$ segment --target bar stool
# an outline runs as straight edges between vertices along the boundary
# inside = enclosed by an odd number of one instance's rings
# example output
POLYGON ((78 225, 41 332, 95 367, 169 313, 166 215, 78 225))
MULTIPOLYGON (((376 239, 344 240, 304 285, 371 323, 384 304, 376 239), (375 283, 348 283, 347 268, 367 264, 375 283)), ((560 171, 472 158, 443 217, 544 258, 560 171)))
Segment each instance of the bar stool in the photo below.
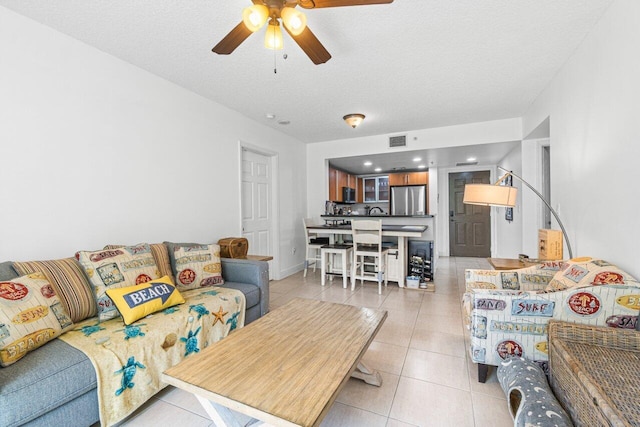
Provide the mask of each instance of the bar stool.
POLYGON ((315 274, 317 265, 321 260, 320 253, 321 247, 329 242, 329 238, 321 238, 315 233, 309 233, 308 228, 306 227, 312 226, 314 221, 310 218, 303 218, 303 222, 305 235, 305 255, 304 272, 303 277, 306 277, 308 268, 313 264, 313 270, 315 274))
POLYGON ((347 288, 348 275, 351 270, 351 262, 353 250, 353 246, 349 245, 331 244, 333 245, 323 245, 321 248, 321 285, 325 286, 326 274, 341 274, 343 279, 343 288, 347 288), (335 257, 341 256, 340 268, 336 267, 335 257))
POLYGON ((383 279, 386 287, 388 282, 387 274, 388 256, 389 249, 382 246, 382 222, 379 220, 358 220, 351 223, 354 248, 353 253, 351 284, 352 291, 355 289, 355 281, 359 279, 362 285, 364 280, 378 282, 378 293, 381 294, 381 286, 383 279))

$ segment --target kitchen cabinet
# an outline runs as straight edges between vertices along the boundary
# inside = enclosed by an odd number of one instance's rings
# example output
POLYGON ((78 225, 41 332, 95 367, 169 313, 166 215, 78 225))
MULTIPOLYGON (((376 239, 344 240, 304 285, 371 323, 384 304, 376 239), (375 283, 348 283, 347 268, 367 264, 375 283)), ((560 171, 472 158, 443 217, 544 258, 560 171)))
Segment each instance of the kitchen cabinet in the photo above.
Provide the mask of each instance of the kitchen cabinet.
POLYGON ((342 202, 343 200, 342 188, 345 187, 356 188, 356 177, 344 171, 329 166, 329 194, 328 200, 338 202, 342 202))
POLYGON ((389 202, 389 181, 388 176, 378 176, 376 177, 369 177, 363 178, 363 202, 389 202))
POLYGON ((409 172, 397 173, 389 174, 389 186, 408 185, 424 185, 428 184, 428 172, 409 172))
POLYGON ((388 281, 399 282, 403 274, 403 270, 401 267, 399 259, 399 251, 398 247, 391 247, 388 252, 387 267, 386 274, 388 281))
MULTIPOLYGON (((331 167, 329 167, 329 191, 328 200, 333 201, 338 201, 337 191, 337 169, 335 169, 331 167)), ((340 192, 340 199, 342 198, 342 194, 340 192)))

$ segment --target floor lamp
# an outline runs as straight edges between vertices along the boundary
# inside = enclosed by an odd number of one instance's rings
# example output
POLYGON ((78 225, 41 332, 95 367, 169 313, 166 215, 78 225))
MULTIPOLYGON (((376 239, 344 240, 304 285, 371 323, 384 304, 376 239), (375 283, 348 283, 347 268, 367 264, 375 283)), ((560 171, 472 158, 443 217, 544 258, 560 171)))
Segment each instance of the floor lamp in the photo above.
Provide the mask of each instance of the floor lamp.
POLYGON ((532 190, 544 203, 548 207, 561 229, 569 252, 569 259, 573 258, 572 249, 564 226, 556 212, 542 194, 521 177, 501 167, 497 168, 507 173, 494 184, 465 184, 463 203, 469 204, 485 206, 514 207, 516 204, 517 188, 509 186, 504 186, 500 185, 507 177, 512 176, 520 181, 532 190))

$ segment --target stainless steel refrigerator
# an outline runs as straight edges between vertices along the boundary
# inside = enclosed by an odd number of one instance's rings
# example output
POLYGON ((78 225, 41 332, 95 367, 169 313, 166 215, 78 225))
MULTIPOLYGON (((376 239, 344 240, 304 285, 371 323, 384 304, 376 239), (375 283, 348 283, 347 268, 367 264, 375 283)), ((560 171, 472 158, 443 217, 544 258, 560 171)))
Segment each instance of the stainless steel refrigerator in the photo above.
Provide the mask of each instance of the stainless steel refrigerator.
POLYGON ((426 215, 426 206, 427 194, 426 185, 408 185, 406 186, 391 186, 390 213, 392 215, 404 215, 408 216, 413 215, 426 215))

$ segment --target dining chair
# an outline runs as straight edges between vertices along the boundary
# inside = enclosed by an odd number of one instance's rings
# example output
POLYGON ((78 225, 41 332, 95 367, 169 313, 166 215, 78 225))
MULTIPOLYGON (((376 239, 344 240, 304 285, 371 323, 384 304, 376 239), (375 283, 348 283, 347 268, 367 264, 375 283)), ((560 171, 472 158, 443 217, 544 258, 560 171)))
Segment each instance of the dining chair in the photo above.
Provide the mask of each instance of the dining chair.
POLYGON ((353 259, 352 264, 351 287, 354 291, 356 280, 360 280, 362 285, 364 281, 378 281, 378 294, 382 293, 382 283, 383 279, 386 288, 388 280, 386 275, 388 260, 388 248, 382 246, 382 220, 353 220, 351 223, 353 242, 353 259))

